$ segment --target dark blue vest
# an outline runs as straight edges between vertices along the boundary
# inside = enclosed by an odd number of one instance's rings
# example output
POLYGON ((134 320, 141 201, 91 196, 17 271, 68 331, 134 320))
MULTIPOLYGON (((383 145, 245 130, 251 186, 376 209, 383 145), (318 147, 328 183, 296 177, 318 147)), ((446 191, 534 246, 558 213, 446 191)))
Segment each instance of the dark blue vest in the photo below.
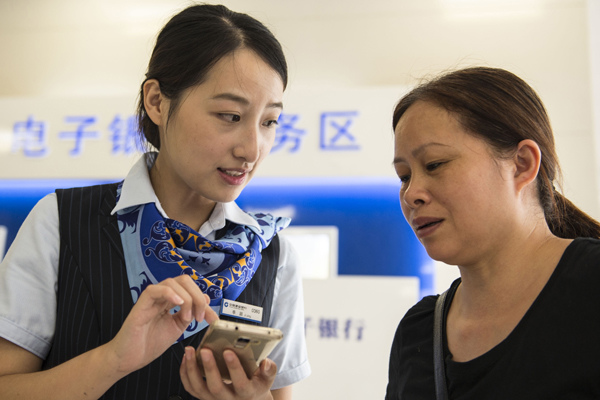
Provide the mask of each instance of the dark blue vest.
MULTIPOLYGON (((116 334, 133 306, 127 275, 116 215, 109 215, 116 204, 116 184, 57 190, 61 242, 58 274, 57 317, 54 339, 50 352, 43 365, 43 369, 49 369, 111 340, 116 334)), ((185 346, 197 347, 203 335, 203 331, 171 347, 160 357, 145 367, 122 379, 109 389, 101 399, 121 400, 125 399, 166 400, 170 398, 193 399, 184 389, 179 376, 179 370, 185 346)), ((262 261, 253 278, 237 300, 263 307, 263 325, 267 325, 270 317, 279 256, 279 238, 275 237, 268 248, 263 251, 262 261)))

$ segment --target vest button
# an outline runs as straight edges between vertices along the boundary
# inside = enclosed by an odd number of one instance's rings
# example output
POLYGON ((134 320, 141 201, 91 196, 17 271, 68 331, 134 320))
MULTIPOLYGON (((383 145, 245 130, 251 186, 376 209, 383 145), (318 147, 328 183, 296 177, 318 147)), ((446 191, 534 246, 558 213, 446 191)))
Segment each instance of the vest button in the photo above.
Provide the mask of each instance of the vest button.
POLYGON ((183 400, 182 397, 181 397, 178 395, 171 395, 168 400, 183 400))

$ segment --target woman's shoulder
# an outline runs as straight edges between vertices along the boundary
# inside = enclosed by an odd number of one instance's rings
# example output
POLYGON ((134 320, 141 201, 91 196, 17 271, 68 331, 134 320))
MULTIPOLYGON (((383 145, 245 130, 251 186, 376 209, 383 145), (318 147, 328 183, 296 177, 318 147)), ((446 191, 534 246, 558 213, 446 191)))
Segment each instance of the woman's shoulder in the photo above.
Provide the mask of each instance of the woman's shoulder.
MULTIPOLYGON (((437 295, 429 295, 424 297, 408 310, 402 319, 399 325, 399 330, 426 329, 428 330, 433 327, 433 320, 436 303, 440 295, 436 294, 437 295)), ((460 283, 460 279, 456 279, 448 290, 448 300, 451 299, 454 292, 460 283)))
POLYGON ((53 194, 57 195, 64 193, 94 193, 107 191, 111 192, 115 192, 121 182, 100 182, 85 186, 75 186, 71 187, 57 188, 53 194))
POLYGON ((57 201, 57 197, 55 192, 51 192, 40 199, 30 211, 26 219, 27 223, 32 223, 34 224, 40 221, 45 221, 50 218, 51 219, 58 214, 57 201))
POLYGON ((300 252, 298 248, 293 243, 290 238, 285 235, 277 234, 273 240, 278 241, 279 247, 279 261, 278 268, 280 269, 286 267, 289 269, 299 270, 300 266, 300 252))
POLYGON ((405 338, 414 338, 419 337, 428 332, 432 332, 433 326, 433 316, 436 302, 439 296, 440 295, 430 295, 424 297, 409 309, 401 320, 398 326, 397 333, 398 334, 405 338))
POLYGON ((600 240, 593 238, 575 238, 568 246, 565 250, 549 282, 549 287, 554 287, 553 282, 563 286, 568 281, 570 287, 586 288, 595 293, 597 286, 600 281, 600 240))
POLYGON ((574 239, 569 247, 573 247, 580 250, 583 249, 588 249, 593 250, 600 251, 600 239, 596 238, 586 237, 579 237, 574 239))
POLYGON ((434 312, 435 304, 440 295, 430 295, 424 297, 409 309, 402 320, 408 319, 410 320, 412 319, 419 320, 427 317, 434 312))
POLYGON ((584 260, 590 260, 596 262, 600 261, 600 240, 595 238, 585 238, 581 237, 573 240, 565 250, 562 257, 561 262, 580 262, 584 260))

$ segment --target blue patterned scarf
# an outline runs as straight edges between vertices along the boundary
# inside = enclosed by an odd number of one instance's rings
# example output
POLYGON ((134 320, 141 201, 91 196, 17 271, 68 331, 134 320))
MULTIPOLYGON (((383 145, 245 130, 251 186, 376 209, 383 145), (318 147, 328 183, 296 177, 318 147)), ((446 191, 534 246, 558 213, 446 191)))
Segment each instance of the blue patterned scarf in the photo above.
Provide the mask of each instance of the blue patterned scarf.
MULTIPOLYGON (((275 234, 289 225, 291 219, 284 217, 275 217, 270 214, 258 213, 247 213, 257 221, 260 228, 228 222, 223 236, 217 240, 208 240, 185 224, 162 216, 153 202, 117 211, 117 215, 121 237, 126 257, 127 271, 134 303, 145 288, 150 284, 155 284, 168 278, 186 274, 190 276, 203 292, 210 296, 210 306, 219 306, 222 299, 236 300, 252 278, 262 259, 261 251, 269 245, 275 234)), ((179 340, 189 336, 204 328, 207 324, 194 321, 179 340)), ((119 198, 122 186, 122 182, 117 191, 119 198)))

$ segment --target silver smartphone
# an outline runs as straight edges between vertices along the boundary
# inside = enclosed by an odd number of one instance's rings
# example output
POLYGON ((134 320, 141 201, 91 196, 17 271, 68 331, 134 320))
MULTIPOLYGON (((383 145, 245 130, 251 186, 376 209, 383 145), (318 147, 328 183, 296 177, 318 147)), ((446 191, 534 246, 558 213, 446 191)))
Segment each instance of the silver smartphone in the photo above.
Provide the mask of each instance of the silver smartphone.
POLYGON ((236 353, 249 379, 258 367, 261 361, 265 359, 282 339, 283 335, 282 331, 278 329, 222 320, 217 320, 210 325, 196 352, 196 357, 203 376, 205 376, 205 374, 200 355, 200 348, 207 348, 212 350, 219 370, 224 380, 230 380, 230 376, 229 371, 223 358, 223 350, 230 349, 236 353))

